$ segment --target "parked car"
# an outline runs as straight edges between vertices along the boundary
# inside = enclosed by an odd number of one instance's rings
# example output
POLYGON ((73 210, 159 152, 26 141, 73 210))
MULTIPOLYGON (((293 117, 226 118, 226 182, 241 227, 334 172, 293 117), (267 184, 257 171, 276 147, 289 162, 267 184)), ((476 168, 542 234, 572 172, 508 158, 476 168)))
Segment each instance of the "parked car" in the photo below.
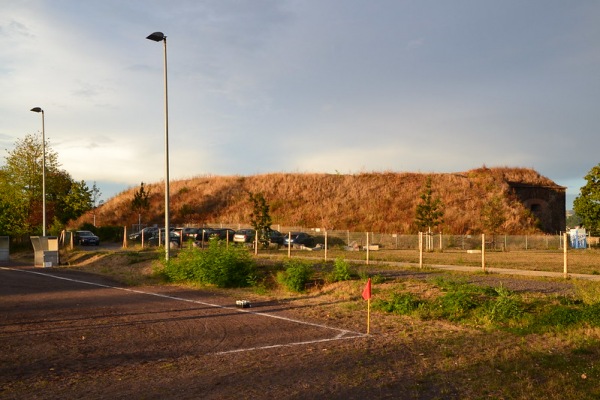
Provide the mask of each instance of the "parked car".
POLYGON ((145 228, 144 228, 138 232, 130 234, 128 237, 131 240, 141 240, 142 238, 142 233, 144 237, 144 240, 146 240, 153 236, 158 230, 158 228, 156 227, 147 227, 145 228))
POLYGON ((235 235, 235 231, 231 229, 227 228, 215 228, 214 230, 213 228, 210 237, 214 237, 220 240, 226 240, 233 241, 234 235, 235 235))
MULTIPOLYGON (((250 243, 254 242, 255 238, 255 229, 243 229, 235 232, 233 239, 234 242, 241 243, 250 243)), ((276 230, 270 230, 270 243, 278 245, 282 245, 284 238, 280 232, 276 230)))
MULTIPOLYGON (((152 237, 149 238, 147 242, 149 246, 153 246, 164 245, 165 241, 165 228, 156 231, 152 237), (159 242, 160 239, 160 244, 159 242)), ((179 246, 180 242, 180 235, 170 229, 169 236, 169 241, 179 246)))
POLYGON ((195 240, 197 234, 199 230, 198 228, 192 228, 188 227, 186 228, 182 228, 181 231, 181 236, 182 234, 183 241, 191 240, 195 240))
POLYGON ((292 245, 303 245, 307 247, 314 247, 315 243, 315 238, 307 233, 301 232, 292 232, 289 234, 284 236, 283 244, 287 246, 291 244, 292 245))
POLYGON ((255 230, 253 229, 243 229, 236 231, 233 238, 233 241, 237 243, 252 243, 254 240, 255 234, 255 230))
POLYGON ((281 245, 285 244, 284 243, 284 237, 281 232, 280 232, 276 230, 271 230, 270 233, 270 242, 274 244, 281 245))
POLYGON ((214 229, 206 227, 202 228, 198 228, 197 231, 195 238, 195 241, 208 241, 213 233, 214 233, 214 229))
POLYGON ((84 230, 80 231, 76 231, 74 236, 75 242, 79 245, 93 245, 98 246, 100 243, 99 237, 94 234, 90 231, 87 231, 84 230))

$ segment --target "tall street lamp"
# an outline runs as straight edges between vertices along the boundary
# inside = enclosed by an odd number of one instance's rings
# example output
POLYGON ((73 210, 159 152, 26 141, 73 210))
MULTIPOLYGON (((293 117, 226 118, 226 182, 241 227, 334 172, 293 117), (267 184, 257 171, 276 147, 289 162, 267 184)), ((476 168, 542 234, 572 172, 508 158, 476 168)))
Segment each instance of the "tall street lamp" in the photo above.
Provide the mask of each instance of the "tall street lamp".
POLYGON ((147 36, 147 39, 157 42, 163 41, 164 47, 164 91, 165 127, 165 252, 166 260, 169 260, 170 237, 169 220, 169 152, 168 129, 168 96, 167 73, 167 37, 161 32, 155 32, 147 36))
POLYGON ((30 111, 38 113, 41 113, 42 117, 42 146, 43 150, 42 165, 42 215, 43 223, 42 230, 42 236, 46 236, 46 209, 45 174, 46 176, 45 167, 45 161, 46 157, 45 146, 45 131, 44 110, 39 107, 33 107, 30 111))

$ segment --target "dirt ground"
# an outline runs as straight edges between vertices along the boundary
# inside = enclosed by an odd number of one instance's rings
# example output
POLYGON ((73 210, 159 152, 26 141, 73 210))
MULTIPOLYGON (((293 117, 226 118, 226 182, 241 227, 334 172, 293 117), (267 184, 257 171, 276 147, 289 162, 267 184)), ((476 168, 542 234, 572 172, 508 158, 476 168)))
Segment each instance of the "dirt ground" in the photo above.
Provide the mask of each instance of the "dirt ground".
MULTIPOLYGON (((472 341, 485 348, 485 333, 435 321, 419 322, 383 315, 373 317, 370 335, 366 335, 366 303, 357 301, 354 309, 340 308, 335 297, 326 293, 295 299, 276 300, 250 299, 252 307, 247 309, 235 308, 240 293, 235 291, 203 290, 173 286, 128 287, 100 275, 67 268, 33 268, 24 264, 4 263, 0 267, 0 399, 200 399, 363 399, 367 398, 416 399, 481 398, 474 384, 472 393, 465 382, 473 369, 493 376, 499 372, 486 358, 461 357, 461 348, 472 341)), ((472 281, 493 285, 499 278, 509 289, 568 294, 573 289, 570 283, 487 276, 471 276, 472 281)), ((512 341, 495 334, 494 346, 499 346, 517 362, 520 356, 512 341)), ((419 277, 418 272, 395 272, 396 277, 419 277)))

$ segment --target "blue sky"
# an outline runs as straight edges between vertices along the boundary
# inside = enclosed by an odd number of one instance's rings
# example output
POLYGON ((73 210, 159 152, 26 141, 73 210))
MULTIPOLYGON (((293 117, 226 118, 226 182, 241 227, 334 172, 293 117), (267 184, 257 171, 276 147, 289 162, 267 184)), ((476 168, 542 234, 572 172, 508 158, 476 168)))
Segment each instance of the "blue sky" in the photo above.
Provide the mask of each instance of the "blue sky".
POLYGON ((40 116, 28 111, 37 105, 45 110, 46 136, 64 168, 76 179, 98 184, 105 200, 126 188, 164 180, 163 45, 144 39, 153 31, 163 31, 168 37, 170 172, 172 180, 202 175, 249 175, 273 172, 355 173, 377 171, 420 172, 457 172, 485 166, 528 167, 566 187, 570 199, 578 194, 588 170, 599 163, 600 134, 600 1, 518 0, 413 0, 272 0, 157 1, 13 0, 3 2, 0 25, 3 41, 0 56, 0 148, 11 149, 17 139, 42 130, 40 116))

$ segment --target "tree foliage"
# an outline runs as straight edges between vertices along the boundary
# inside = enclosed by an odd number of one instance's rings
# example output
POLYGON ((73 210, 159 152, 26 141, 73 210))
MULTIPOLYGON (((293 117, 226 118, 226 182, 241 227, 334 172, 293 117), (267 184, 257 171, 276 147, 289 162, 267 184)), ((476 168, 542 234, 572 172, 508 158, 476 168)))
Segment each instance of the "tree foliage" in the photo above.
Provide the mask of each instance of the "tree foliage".
POLYGON ((269 213, 270 207, 266 201, 262 193, 258 193, 254 194, 248 191, 250 201, 252 204, 252 210, 250 216, 250 222, 253 227, 258 233, 258 240, 264 247, 268 247, 270 240, 271 228, 272 220, 269 213))
POLYGON ((421 202, 417 204, 416 211, 415 223, 420 230, 428 229, 430 230, 438 226, 443 223, 443 218, 444 214, 442 201, 438 198, 433 198, 431 184, 431 179, 429 176, 426 181, 425 188, 420 196, 421 202))
POLYGON ((503 207, 502 198, 498 196, 494 196, 489 202, 482 207, 481 215, 483 228, 490 233, 497 234, 502 226, 506 221, 506 214, 503 207))
POLYGON ((44 178, 43 157, 45 144, 45 169, 46 215, 47 223, 56 220, 63 224, 80 216, 91 209, 91 194, 84 181, 78 182, 74 181, 68 172, 61 170, 57 154, 47 143, 43 143, 40 135, 28 134, 22 139, 16 141, 14 149, 9 151, 5 158, 6 162, 0 169, 0 208, 2 212, 0 219, 0 232, 13 235, 40 233, 43 219, 42 211, 44 178))
POLYGON ((593 235, 597 235, 600 234, 600 163, 599 165, 594 166, 585 177, 587 182, 580 190, 580 195, 575 199, 573 204, 575 213, 581 218, 582 225, 593 235))
POLYGON ((144 182, 141 182, 140 188, 134 192, 134 196, 131 202, 131 208, 139 215, 141 220, 141 214, 149 209, 150 205, 150 190, 146 190, 144 186, 144 182))

